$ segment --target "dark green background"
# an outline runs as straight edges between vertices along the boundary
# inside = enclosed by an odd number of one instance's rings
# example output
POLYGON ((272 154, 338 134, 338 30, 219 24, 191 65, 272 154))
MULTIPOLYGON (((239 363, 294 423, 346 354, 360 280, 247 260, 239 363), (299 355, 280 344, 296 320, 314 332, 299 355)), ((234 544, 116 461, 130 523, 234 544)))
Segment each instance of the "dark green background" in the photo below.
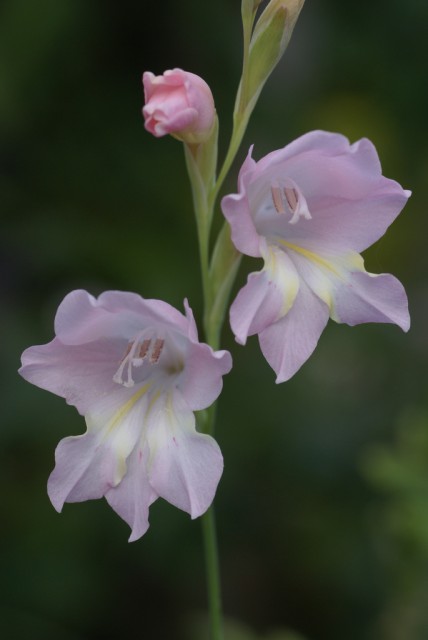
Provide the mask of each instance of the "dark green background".
MULTIPOLYGON (((0 607, 0 636, 6 640, 203 639, 206 601, 199 523, 161 501, 151 507, 151 529, 141 541, 128 545, 129 528, 101 501, 66 506, 58 516, 46 497, 46 485, 58 439, 84 431, 84 420, 62 400, 27 384, 16 373, 23 348, 52 339, 54 313, 64 294, 74 288, 85 288, 95 294, 107 289, 135 290, 145 296, 161 298, 180 308, 186 296, 200 319, 201 300, 195 231, 181 145, 171 138, 155 140, 143 129, 141 73, 179 66, 203 76, 213 89, 221 125, 221 153, 225 151, 241 61, 240 1, 236 0, 139 2, 98 0, 3 0, 0 9, 0 102, 1 294, 0 607)), ((385 174, 415 192, 404 212, 380 242, 366 253, 366 267, 373 272, 393 272, 408 290, 413 327, 407 336, 394 326, 366 325, 355 328, 330 323, 313 357, 289 383, 275 387, 274 375, 259 352, 256 338, 244 349, 236 345, 227 326, 222 343, 232 350, 235 365, 221 398, 217 436, 225 458, 225 472, 216 496, 225 612, 234 621, 227 639, 266 638, 285 640, 287 628, 310 640, 423 640, 428 637, 428 535, 427 260, 428 140, 427 115, 428 3, 424 0, 356 2, 307 0, 288 51, 263 92, 225 192, 236 190, 236 171, 250 143, 255 143, 256 158, 310 130, 319 128, 346 133, 352 141, 366 135, 377 145, 385 174)), ((247 261, 240 274, 240 282, 259 264, 247 261)))

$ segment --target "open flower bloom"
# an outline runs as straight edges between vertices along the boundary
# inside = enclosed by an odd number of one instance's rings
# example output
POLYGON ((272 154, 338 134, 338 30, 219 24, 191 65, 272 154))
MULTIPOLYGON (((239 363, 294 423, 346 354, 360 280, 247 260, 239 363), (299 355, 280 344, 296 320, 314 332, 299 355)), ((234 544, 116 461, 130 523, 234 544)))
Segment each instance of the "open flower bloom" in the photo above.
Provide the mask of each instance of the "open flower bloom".
POLYGON ((171 133, 180 140, 190 143, 199 143, 208 139, 214 123, 215 111, 213 96, 207 83, 201 77, 177 68, 165 71, 163 75, 157 76, 150 72, 144 72, 143 81, 145 97, 145 105, 143 109, 143 115, 145 119, 145 128, 157 138, 171 133))
POLYGON ((46 345, 30 347, 23 353, 20 374, 29 382, 63 397, 86 417, 87 429, 86 434, 62 439, 56 450, 56 465, 48 481, 48 494, 55 508, 60 512, 65 502, 76 502, 105 497, 110 505, 132 528, 130 540, 136 540, 147 531, 149 507, 159 496, 195 517, 206 511, 213 499, 223 468, 222 454, 214 439, 196 431, 193 411, 206 408, 219 396, 222 386, 222 376, 231 369, 231 357, 227 351, 214 351, 206 344, 200 343, 191 309, 185 301, 186 316, 161 300, 146 300, 134 293, 104 292, 97 300, 82 289, 69 293, 58 308, 55 321, 55 339, 46 345))
POLYGON ((230 312, 231 327, 238 342, 244 345, 248 336, 258 334, 262 352, 276 373, 278 383, 289 379, 311 355, 329 318, 352 326, 364 322, 396 323, 406 332, 410 323, 406 295, 402 284, 390 274, 374 275, 365 271, 363 260, 359 253, 379 239, 404 206, 410 194, 397 183, 382 176, 378 155, 372 143, 365 138, 351 145, 343 135, 319 131, 304 135, 282 149, 269 154, 256 163, 252 158, 251 150, 240 171, 238 193, 227 196, 222 200, 222 209, 231 226, 232 239, 239 252, 264 259, 264 267, 261 271, 250 274, 247 283, 237 295, 230 312))

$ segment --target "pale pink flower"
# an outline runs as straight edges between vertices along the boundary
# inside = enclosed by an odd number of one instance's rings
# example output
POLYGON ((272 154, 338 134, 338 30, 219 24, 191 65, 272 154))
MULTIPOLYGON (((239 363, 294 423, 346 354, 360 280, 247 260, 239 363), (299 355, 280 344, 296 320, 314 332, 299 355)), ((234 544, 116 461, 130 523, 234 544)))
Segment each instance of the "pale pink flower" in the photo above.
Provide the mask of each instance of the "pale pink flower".
POLYGON ((145 128, 156 137, 172 134, 184 142, 193 143, 199 143, 205 141, 211 133, 215 117, 215 110, 213 96, 207 83, 201 77, 177 68, 165 71, 163 75, 157 76, 150 72, 144 72, 143 81, 145 96, 145 105, 142 110, 145 120, 145 128))
POLYGON ((97 299, 81 289, 68 294, 58 308, 55 320, 55 338, 49 344, 31 347, 23 353, 20 374, 29 382, 63 397, 86 418, 87 430, 85 434, 62 439, 56 450, 56 465, 48 481, 48 493, 54 507, 60 512, 65 502, 76 502, 105 497, 110 505, 132 527, 130 541, 141 537, 147 529, 149 507, 159 496, 195 517, 203 514, 212 502, 223 468, 222 454, 214 439, 195 430, 194 411, 208 407, 220 395, 223 375, 231 369, 231 357, 227 351, 213 351, 209 345, 198 342, 197 331, 191 310, 185 300, 186 316, 161 300, 146 300, 133 293, 105 292, 97 299))
POLYGON ((402 209, 411 193, 397 183, 382 176, 380 163, 374 146, 369 140, 363 139, 351 145, 343 135, 319 131, 304 135, 282 149, 269 154, 256 163, 252 158, 251 150, 240 171, 238 193, 226 196, 222 202, 222 209, 231 226, 232 239, 239 252, 265 260, 263 270, 251 274, 232 305, 230 315, 232 329, 238 342, 244 345, 248 336, 257 334, 263 354, 276 373, 278 383, 289 379, 311 355, 329 318, 351 325, 367 322, 396 323, 406 332, 410 324, 406 294, 400 282, 390 274, 374 275, 365 271, 363 260, 359 253, 379 239, 402 209))

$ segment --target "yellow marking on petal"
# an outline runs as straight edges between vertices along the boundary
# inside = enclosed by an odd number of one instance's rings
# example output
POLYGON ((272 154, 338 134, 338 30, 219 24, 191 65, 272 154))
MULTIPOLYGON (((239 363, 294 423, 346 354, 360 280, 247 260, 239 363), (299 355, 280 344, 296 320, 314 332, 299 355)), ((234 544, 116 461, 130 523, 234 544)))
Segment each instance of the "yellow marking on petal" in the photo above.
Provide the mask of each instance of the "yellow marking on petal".
MULTIPOLYGON (((276 240, 284 246, 300 254, 317 265, 329 271, 342 280, 343 276, 333 263, 323 258, 318 254, 291 243, 281 238, 276 237, 276 240)), ((349 252, 346 256, 342 263, 338 260, 338 266, 343 267, 347 269, 364 270, 364 261, 359 253, 349 252)))
POLYGON ((339 273, 330 262, 321 257, 317 254, 313 252, 293 244, 281 238, 277 238, 277 241, 284 246, 302 255, 319 266, 323 267, 337 276, 340 277, 339 273))
POLYGON ((353 271, 358 271, 365 272, 364 261, 360 254, 350 251, 344 255, 338 256, 335 262, 325 259, 318 254, 291 243, 281 238, 275 237, 276 241, 285 247, 292 250, 301 255, 311 262, 320 269, 316 287, 311 287, 315 294, 326 303, 330 310, 331 317, 335 320, 335 315, 334 306, 335 302, 334 297, 334 282, 332 276, 343 282, 347 281, 348 272, 353 271))
POLYGON ((263 257, 265 261, 264 269, 280 289, 283 295, 283 303, 278 317, 282 317, 286 315, 292 306, 299 290, 299 278, 292 272, 287 272, 279 263, 279 256, 282 252, 273 246, 269 246, 266 253, 263 257))
POLYGON ((161 395, 161 391, 157 390, 153 395, 147 408, 146 414, 146 418, 147 417, 154 405, 158 399, 161 395))
POLYGON ((111 433, 123 420, 133 407, 140 398, 147 392, 152 385, 152 382, 148 382, 135 393, 114 415, 107 426, 106 433, 105 437, 107 438, 111 433))

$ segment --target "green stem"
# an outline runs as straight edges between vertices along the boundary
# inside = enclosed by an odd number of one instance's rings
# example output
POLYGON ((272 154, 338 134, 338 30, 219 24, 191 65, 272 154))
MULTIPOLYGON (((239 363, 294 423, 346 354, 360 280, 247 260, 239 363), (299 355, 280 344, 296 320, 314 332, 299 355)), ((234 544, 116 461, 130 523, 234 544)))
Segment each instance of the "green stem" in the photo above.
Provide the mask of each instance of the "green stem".
POLYGON ((210 196, 210 203, 211 207, 214 207, 215 202, 224 181, 235 158, 245 132, 249 119, 244 117, 239 123, 234 124, 232 135, 228 150, 219 175, 210 196))
POLYGON ((193 202, 197 229, 200 259, 202 284, 205 309, 211 305, 210 295, 209 260, 209 247, 210 231, 213 207, 209 204, 206 191, 207 191, 194 154, 195 150, 192 146, 184 145, 185 158, 191 186, 192 190, 193 202))
POLYGON ((236 155, 243 138, 251 113, 246 107, 246 91, 248 80, 249 56, 249 52, 252 30, 256 11, 254 11, 250 19, 243 22, 243 62, 241 80, 235 106, 233 122, 233 129, 230 144, 218 178, 210 195, 210 204, 213 208, 219 192, 236 155))
MULTIPOLYGON (((244 52, 242 82, 240 89, 239 106, 235 109, 232 135, 227 153, 217 180, 207 190, 207 183, 200 174, 191 149, 186 149, 186 160, 192 186, 198 232, 204 300, 204 319, 210 318, 210 322, 205 322, 205 338, 214 350, 219 348, 219 338, 225 315, 226 301, 217 310, 215 296, 214 285, 210 277, 210 254, 209 247, 211 223, 216 201, 225 178, 235 158, 245 132, 251 112, 243 103, 245 99, 248 65, 248 54, 252 27, 255 15, 255 11, 250 20, 244 23, 244 52), (218 311, 213 315, 213 309, 218 311)), ((210 640, 224 640, 221 599, 221 589, 217 540, 213 504, 202 517, 202 525, 210 618, 210 640)), ((209 435, 213 435, 215 423, 216 403, 206 410, 203 431, 209 435)))
POLYGON ((204 544, 208 594, 210 617, 210 640, 224 640, 223 624, 222 617, 221 592, 217 539, 213 505, 212 505, 202 517, 202 528, 204 544))

